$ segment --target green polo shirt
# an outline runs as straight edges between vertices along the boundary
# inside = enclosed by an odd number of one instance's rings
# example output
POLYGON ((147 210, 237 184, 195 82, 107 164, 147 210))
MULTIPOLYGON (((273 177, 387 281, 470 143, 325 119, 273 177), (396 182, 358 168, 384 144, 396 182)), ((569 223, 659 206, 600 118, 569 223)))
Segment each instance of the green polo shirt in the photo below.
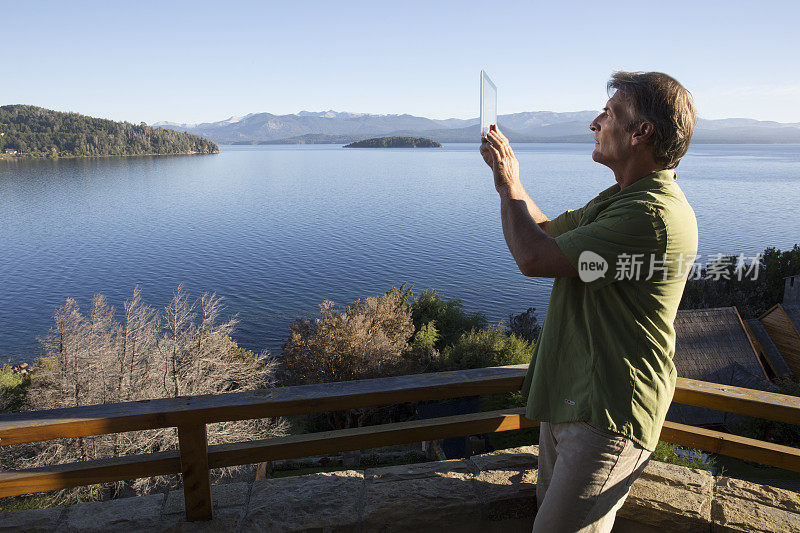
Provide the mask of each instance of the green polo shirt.
POLYGON ((654 450, 674 392, 676 373, 673 361, 675 342, 674 321, 689 271, 697 252, 698 233, 695 215, 679 187, 673 170, 664 170, 645 176, 623 190, 616 184, 598 195, 581 209, 567 211, 549 222, 549 232, 572 265, 581 273, 581 277, 561 277, 554 280, 548 309, 522 389, 528 397, 526 415, 530 419, 555 423, 581 421, 624 435, 648 450, 654 450))

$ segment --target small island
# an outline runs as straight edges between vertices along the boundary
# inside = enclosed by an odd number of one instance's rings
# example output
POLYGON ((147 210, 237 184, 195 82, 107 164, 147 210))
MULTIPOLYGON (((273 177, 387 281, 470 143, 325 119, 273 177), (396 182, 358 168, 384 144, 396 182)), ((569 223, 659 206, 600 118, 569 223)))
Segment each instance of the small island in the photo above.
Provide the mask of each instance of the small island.
POLYGON ((119 122, 72 113, 59 112, 30 105, 0 105, 0 159, 82 157, 187 154, 204 154, 219 153, 219 148, 215 143, 199 136, 160 128, 154 128, 142 123, 137 125, 126 122, 119 122))
POLYGON ((351 143, 344 146, 346 148, 438 148, 443 146, 435 140, 419 137, 380 137, 363 140, 351 143))

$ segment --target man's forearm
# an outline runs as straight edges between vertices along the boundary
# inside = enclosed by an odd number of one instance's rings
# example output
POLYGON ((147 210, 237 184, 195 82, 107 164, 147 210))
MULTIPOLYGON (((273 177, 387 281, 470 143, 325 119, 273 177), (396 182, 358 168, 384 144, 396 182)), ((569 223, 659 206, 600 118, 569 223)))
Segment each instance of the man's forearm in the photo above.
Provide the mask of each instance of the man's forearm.
POLYGON ((546 230, 548 219, 521 186, 501 192, 501 219, 504 236, 508 247, 522 273, 528 275, 528 266, 537 261, 537 250, 550 238, 546 230))
POLYGON ((524 202, 526 208, 531 218, 543 231, 549 234, 548 227, 549 218, 543 213, 521 185, 520 183, 513 191, 509 190, 506 194, 517 200, 524 202))

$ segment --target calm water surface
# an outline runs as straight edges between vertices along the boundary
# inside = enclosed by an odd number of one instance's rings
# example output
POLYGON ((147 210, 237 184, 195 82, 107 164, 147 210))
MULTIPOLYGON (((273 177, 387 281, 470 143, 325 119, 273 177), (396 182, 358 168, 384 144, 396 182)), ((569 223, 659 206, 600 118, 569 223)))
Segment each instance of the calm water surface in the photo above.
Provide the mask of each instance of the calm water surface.
MULTIPOLYGON (((207 156, 109 158, 44 161, 0 162, 0 281, 0 360, 28 360, 38 354, 37 338, 48 331, 53 311, 72 296, 85 308, 93 294, 103 293, 117 309, 139 284, 146 302, 163 307, 181 281, 195 297, 207 291, 224 296, 228 310, 241 318, 236 340, 250 349, 278 352, 293 318, 313 314, 325 298, 343 306, 360 297, 379 294, 403 282, 414 283, 416 293, 432 286, 447 298, 461 298, 468 311, 483 311, 495 322, 534 306, 541 316, 546 309, 551 281, 522 277, 505 246, 491 174, 478 155, 478 145, 452 144, 443 149, 349 150, 327 145, 303 146, 223 147, 222 154, 207 156)), ((699 218, 701 254, 729 253, 753 255, 768 246, 785 249, 800 241, 800 193, 800 145, 698 145, 685 157, 678 170, 678 181, 699 218)), ((578 208, 615 181, 609 170, 591 161, 592 145, 516 144, 524 185, 546 214, 552 217, 569 208, 578 208)))

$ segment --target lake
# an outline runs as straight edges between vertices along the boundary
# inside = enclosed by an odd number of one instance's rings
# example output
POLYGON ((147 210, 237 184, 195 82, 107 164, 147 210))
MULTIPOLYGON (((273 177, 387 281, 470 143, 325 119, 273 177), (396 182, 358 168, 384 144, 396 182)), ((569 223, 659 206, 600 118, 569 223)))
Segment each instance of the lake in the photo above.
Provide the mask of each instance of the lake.
MULTIPOLYGON (((248 349, 279 351, 294 317, 313 315, 325 298, 343 307, 357 298, 380 294, 404 281, 413 284, 415 293, 434 287, 446 298, 460 298, 468 311, 484 311, 492 323, 534 306, 542 320, 552 281, 521 276, 505 245, 491 173, 480 157, 477 144, 450 144, 441 149, 343 149, 337 145, 224 147, 219 155, 79 159, 0 162, 0 258, 0 362, 29 360, 39 354, 38 340, 51 325, 53 311, 72 296, 85 310, 93 294, 103 293, 118 310, 139 284, 145 302, 162 307, 182 282, 195 298, 208 291, 224 297, 228 311, 241 319, 235 339, 248 349)), ((678 181, 698 216, 701 263, 708 254, 727 253, 753 255, 770 245, 784 250, 800 242, 800 145, 696 145, 678 167, 678 181)), ((577 208, 614 183, 613 173, 591 160, 591 144, 519 144, 515 147, 525 188, 550 218, 570 208, 577 208)))

